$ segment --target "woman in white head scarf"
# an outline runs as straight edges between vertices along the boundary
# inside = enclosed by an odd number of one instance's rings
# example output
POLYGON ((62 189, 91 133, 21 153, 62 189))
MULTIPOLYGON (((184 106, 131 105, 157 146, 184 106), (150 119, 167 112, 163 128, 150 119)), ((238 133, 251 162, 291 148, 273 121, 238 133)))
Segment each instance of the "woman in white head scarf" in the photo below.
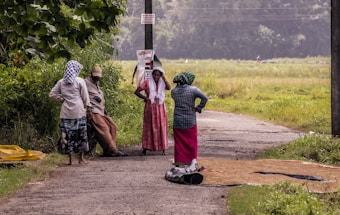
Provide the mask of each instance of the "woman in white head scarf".
POLYGON ((154 67, 152 73, 152 77, 142 82, 140 86, 136 89, 135 94, 140 98, 144 100, 145 104, 144 111, 143 126, 142 149, 143 149, 142 154, 145 155, 147 151, 162 151, 165 155, 168 148, 168 123, 167 112, 166 107, 164 103, 165 97, 165 91, 172 89, 169 83, 165 77, 165 71, 160 67, 154 67), (146 94, 141 94, 143 90, 146 94))

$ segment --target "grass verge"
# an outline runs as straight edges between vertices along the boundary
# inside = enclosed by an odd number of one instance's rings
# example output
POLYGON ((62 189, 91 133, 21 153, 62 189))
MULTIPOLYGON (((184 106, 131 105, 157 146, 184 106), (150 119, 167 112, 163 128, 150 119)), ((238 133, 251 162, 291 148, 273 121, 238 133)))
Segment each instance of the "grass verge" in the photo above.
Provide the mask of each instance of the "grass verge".
MULTIPOLYGON (((280 214, 284 215, 307 214, 316 214, 329 215, 340 214, 340 192, 328 193, 312 193, 306 190, 301 186, 294 185, 289 182, 284 182, 269 186, 244 186, 231 188, 228 197, 227 203, 231 214, 239 215, 246 214, 280 214)), ((256 157, 259 159, 268 159, 299 160, 339 166, 340 139, 326 135, 315 134, 302 137, 291 143, 284 145, 267 149, 267 150, 256 157)))
POLYGON ((56 153, 52 153, 47 155, 48 156, 41 160, 35 161, 29 161, 10 163, 11 162, 1 163, 0 170, 0 200, 10 196, 16 191, 20 189, 25 187, 30 182, 46 179, 60 164, 67 161, 67 157, 63 155, 56 153))

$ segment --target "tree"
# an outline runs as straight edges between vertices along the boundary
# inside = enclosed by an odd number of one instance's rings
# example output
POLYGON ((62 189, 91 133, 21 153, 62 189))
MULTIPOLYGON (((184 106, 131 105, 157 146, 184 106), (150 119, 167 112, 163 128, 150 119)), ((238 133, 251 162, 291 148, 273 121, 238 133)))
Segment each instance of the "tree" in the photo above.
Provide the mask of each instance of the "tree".
MULTIPOLYGON (((184 58, 245 59, 255 59, 259 54, 262 59, 269 58, 290 57, 329 56, 330 50, 329 36, 330 32, 330 0, 273 0, 269 1, 257 0, 245 1, 223 0, 158 0, 153 2, 153 11, 156 15, 156 21, 154 27, 154 48, 158 57, 172 59, 184 58)), ((140 22, 140 16, 143 12, 143 1, 137 0, 130 0, 127 7, 131 13, 121 19, 121 30, 118 46, 123 50, 120 54, 120 59, 136 59, 135 50, 144 48, 144 27, 140 22)))
POLYGON ((16 66, 20 66, 37 54, 41 58, 50 61, 60 57, 69 59, 72 55, 70 51, 72 47, 77 46, 83 48, 90 43, 95 36, 97 32, 109 32, 115 28, 119 23, 119 16, 125 13, 127 0, 29 0, 2 0, 0 4, 0 63, 7 64, 11 62, 16 66))

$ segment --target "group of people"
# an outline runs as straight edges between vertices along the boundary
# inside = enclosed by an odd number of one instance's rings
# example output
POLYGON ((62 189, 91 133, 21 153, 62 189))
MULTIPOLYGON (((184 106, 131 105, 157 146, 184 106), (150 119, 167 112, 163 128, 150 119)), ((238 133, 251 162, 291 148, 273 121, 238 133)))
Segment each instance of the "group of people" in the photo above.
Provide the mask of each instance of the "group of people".
POLYGON ((72 165, 72 155, 79 153, 79 164, 87 163, 84 157, 84 152, 89 150, 87 131, 87 123, 90 122, 94 129, 96 134, 96 138, 103 149, 103 156, 126 156, 126 154, 118 149, 116 143, 116 137, 117 127, 112 118, 108 116, 105 107, 105 102, 104 95, 98 83, 102 76, 102 70, 99 66, 95 66, 92 68, 91 75, 85 79, 78 77, 83 67, 78 61, 72 60, 67 62, 63 78, 59 80, 51 90, 48 97, 61 104, 60 117, 61 121, 60 125, 61 135, 60 143, 62 152, 69 155, 69 165, 72 165))
MULTIPOLYGON (((185 71, 174 77, 173 82, 177 86, 171 90, 171 96, 175 103, 174 112, 173 128, 174 144, 174 152, 175 166, 190 165, 193 159, 197 159, 198 153, 198 142, 197 127, 196 112, 200 113, 205 106, 208 100, 207 96, 198 88, 192 85, 195 78, 195 74, 185 71), (196 99, 200 99, 199 103, 196 105, 196 99)), ((154 67, 152 71, 152 78, 143 81, 136 89, 135 94, 145 101, 143 125, 142 150, 142 155, 146 155, 147 151, 162 151, 165 155, 168 148, 168 121, 166 107, 164 103, 166 91, 171 89, 171 86, 165 76, 165 71, 160 67, 154 67)))
MULTIPOLYGON (((196 112, 200 113, 205 106, 208 100, 207 96, 198 88, 192 85, 196 75, 190 72, 185 71, 174 77, 173 82, 177 85, 172 90, 170 84, 165 76, 165 72, 162 67, 153 67, 152 73, 152 77, 148 79, 140 79, 134 94, 145 101, 143 123, 142 148, 141 155, 147 155, 147 151, 160 151, 165 155, 168 149, 168 119, 166 105, 164 104, 167 89, 171 91, 171 96, 174 101, 174 117, 173 124, 174 150, 175 166, 190 165, 193 159, 197 159, 198 153, 198 142, 196 112), (200 100, 196 106, 196 99, 200 100)), ((103 150, 103 156, 125 156, 128 155, 117 149, 116 138, 117 126, 105 110, 105 102, 104 95, 99 86, 99 82, 102 77, 102 69, 98 66, 93 66, 90 77, 83 79, 78 76, 83 66, 78 62, 72 59, 66 65, 64 77, 58 81, 49 93, 50 98, 62 104, 60 115, 61 144, 64 152, 69 155, 69 164, 72 165, 72 154, 79 153, 79 163, 87 163, 84 157, 84 152, 89 150, 87 134, 87 121, 90 121, 95 130, 97 139, 103 150)))

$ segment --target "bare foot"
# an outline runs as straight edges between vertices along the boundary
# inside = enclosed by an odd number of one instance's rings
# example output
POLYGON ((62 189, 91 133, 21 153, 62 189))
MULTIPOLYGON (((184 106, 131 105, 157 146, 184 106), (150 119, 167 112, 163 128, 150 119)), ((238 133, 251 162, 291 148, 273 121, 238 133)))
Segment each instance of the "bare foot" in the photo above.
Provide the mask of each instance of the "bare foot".
POLYGON ((83 160, 79 160, 79 164, 86 164, 90 162, 84 159, 83 160))

